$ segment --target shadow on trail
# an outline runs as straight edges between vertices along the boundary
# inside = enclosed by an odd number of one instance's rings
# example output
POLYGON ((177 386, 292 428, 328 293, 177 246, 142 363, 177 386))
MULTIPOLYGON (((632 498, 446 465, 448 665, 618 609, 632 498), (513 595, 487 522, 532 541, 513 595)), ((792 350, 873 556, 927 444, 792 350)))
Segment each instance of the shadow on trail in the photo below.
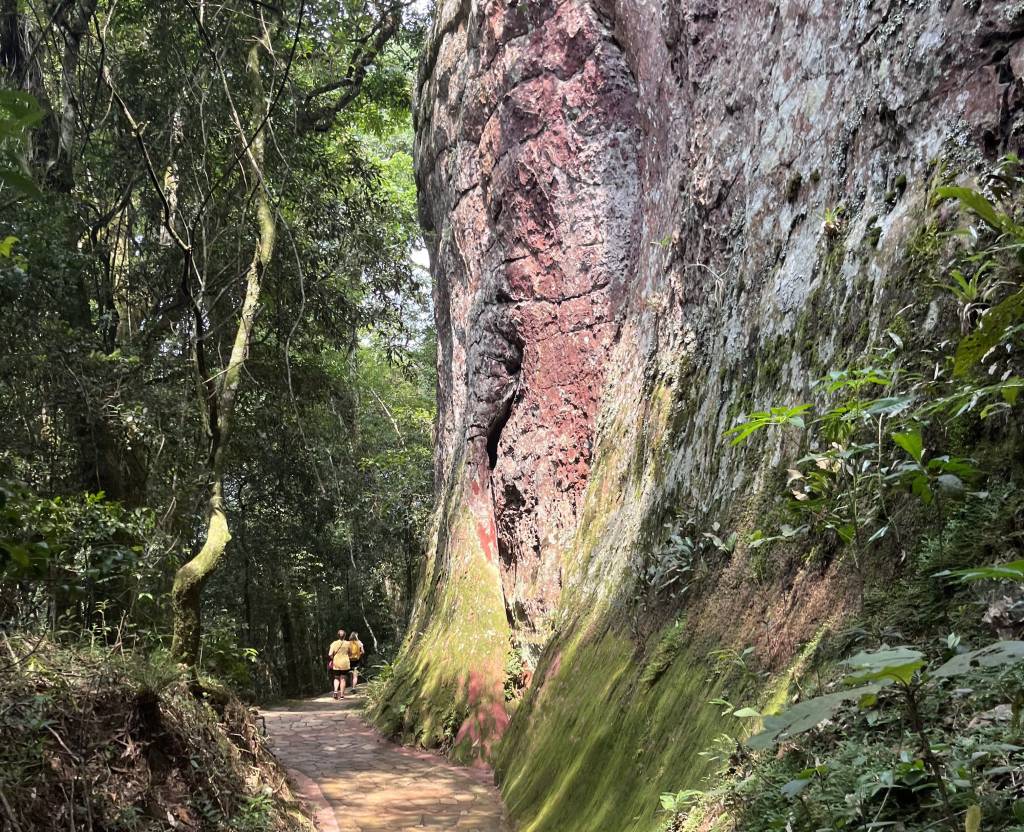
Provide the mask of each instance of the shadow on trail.
POLYGON ((486 770, 461 768, 427 752, 400 747, 384 739, 361 719, 362 697, 357 695, 338 702, 328 695, 264 711, 271 747, 292 774, 305 798, 315 806, 318 827, 324 832, 380 832, 409 829, 450 829, 483 832, 509 832, 500 798, 486 770))

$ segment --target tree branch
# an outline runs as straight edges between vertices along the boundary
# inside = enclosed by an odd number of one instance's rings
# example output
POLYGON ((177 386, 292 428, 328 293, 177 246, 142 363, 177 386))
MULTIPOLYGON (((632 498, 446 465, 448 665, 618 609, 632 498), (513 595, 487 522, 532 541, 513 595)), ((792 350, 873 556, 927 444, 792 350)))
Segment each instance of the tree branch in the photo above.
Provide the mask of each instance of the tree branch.
POLYGON ((117 103, 125 119, 142 154, 150 180, 160 199, 163 210, 163 224, 170 237, 183 253, 190 255, 193 247, 183 239, 174 227, 172 221, 173 211, 155 168, 147 146, 143 138, 141 128, 132 115, 126 103, 114 87, 108 69, 104 66, 103 71, 104 83, 117 103))
POLYGON ((305 95, 299 115, 299 129, 304 132, 326 132, 332 128, 337 118, 359 95, 370 67, 378 58, 399 29, 402 19, 402 5, 393 5, 381 15, 371 33, 372 37, 367 44, 361 45, 352 58, 345 74, 342 78, 315 87, 305 95), (329 104, 314 106, 315 99, 339 90, 343 90, 336 100, 329 104))

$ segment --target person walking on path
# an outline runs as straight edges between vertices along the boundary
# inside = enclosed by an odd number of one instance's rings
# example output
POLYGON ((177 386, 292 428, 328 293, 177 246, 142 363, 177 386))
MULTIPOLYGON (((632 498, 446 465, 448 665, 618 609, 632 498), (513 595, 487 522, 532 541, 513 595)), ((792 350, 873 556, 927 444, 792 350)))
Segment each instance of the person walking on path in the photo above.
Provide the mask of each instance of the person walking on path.
POLYGON ((352 677, 352 681, 351 685, 354 691, 358 683, 358 670, 362 663, 363 656, 365 655, 365 649, 363 644, 359 638, 359 634, 353 631, 348 642, 348 654, 352 677))
POLYGON ((345 638, 345 630, 339 630, 337 634, 338 638, 330 646, 328 652, 328 667, 333 681, 334 699, 340 699, 345 697, 345 693, 347 680, 345 675, 350 671, 349 648, 349 643, 345 638))

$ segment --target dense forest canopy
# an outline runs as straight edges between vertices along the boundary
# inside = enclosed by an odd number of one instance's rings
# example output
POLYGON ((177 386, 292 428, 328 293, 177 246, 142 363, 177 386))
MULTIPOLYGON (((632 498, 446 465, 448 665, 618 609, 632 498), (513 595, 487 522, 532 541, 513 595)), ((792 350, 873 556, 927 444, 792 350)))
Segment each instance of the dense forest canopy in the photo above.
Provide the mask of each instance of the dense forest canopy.
POLYGON ((426 274, 413 263, 419 244, 411 166, 410 79, 428 10, 393 0, 165 3, 154 0, 5 0, 0 8, 0 287, 0 393, 6 416, 0 424, 2 626, 164 645, 180 660, 223 675, 264 697, 322 687, 321 644, 339 625, 358 628, 375 651, 397 642, 407 617, 430 496, 434 355, 426 274))

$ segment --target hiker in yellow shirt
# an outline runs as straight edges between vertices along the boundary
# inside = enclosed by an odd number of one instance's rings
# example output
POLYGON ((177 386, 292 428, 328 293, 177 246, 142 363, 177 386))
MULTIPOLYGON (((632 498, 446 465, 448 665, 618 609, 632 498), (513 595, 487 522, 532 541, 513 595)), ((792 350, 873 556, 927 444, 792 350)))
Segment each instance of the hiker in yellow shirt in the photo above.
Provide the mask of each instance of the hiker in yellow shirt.
POLYGON ((333 681, 334 699, 340 699, 345 697, 345 693, 347 680, 345 675, 350 671, 349 648, 349 643, 345 638, 345 630, 339 630, 337 634, 338 638, 330 646, 328 652, 328 668, 333 681))
POLYGON ((351 685, 354 690, 358 683, 358 670, 362 663, 362 659, 365 654, 364 644, 359 640, 359 634, 353 631, 349 639, 348 646, 348 654, 352 677, 352 681, 351 685))

